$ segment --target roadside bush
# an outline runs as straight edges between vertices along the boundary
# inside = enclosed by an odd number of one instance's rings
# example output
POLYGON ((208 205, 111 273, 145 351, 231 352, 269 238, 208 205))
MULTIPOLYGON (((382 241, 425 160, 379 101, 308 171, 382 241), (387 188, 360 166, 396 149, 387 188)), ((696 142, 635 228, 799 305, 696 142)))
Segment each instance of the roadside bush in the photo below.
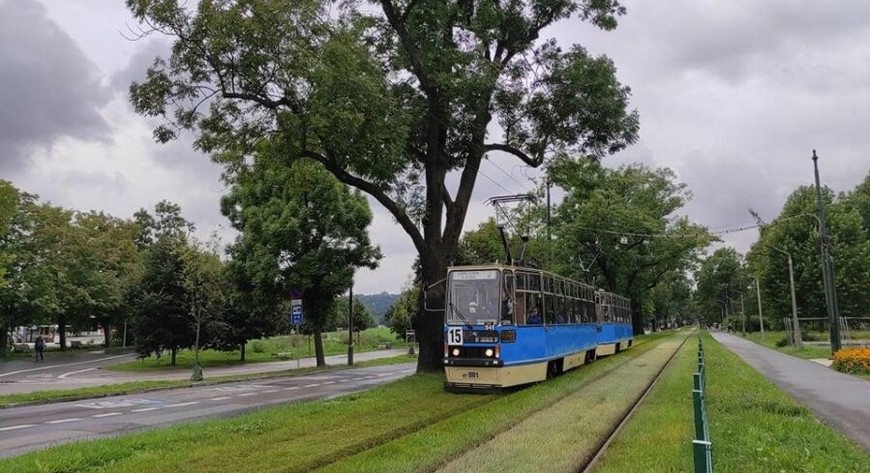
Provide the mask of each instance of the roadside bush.
POLYGON ((262 341, 258 340, 255 340, 250 342, 250 350, 254 353, 264 353, 265 351, 265 345, 262 341))
POLYGON ((837 351, 834 356, 833 368, 841 372, 859 374, 870 374, 870 347, 861 347, 859 348, 845 348, 837 351))
POLYGON ((788 338, 784 337, 782 338, 775 343, 776 347, 784 347, 790 344, 788 338))

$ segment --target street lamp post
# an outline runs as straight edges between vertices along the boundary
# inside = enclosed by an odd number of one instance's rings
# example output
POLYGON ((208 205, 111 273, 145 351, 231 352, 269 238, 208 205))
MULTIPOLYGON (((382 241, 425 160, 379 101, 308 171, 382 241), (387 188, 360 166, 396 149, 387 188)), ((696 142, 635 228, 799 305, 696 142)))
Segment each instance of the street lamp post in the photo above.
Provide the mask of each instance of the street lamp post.
POLYGON ((793 339, 794 345, 799 348, 802 346, 802 338, 797 313, 795 286, 794 279, 793 262, 791 253, 786 251, 769 245, 765 245, 766 247, 786 255, 788 259, 790 286, 792 306, 793 339))
POLYGON ((821 245, 821 255, 824 286, 829 319, 829 329, 832 354, 840 349, 840 337, 838 321, 839 315, 836 292, 834 285, 833 266, 833 261, 830 252, 830 242, 825 223, 825 211, 821 196, 819 172, 817 163, 818 157, 814 149, 812 158, 814 165, 815 184, 817 205, 817 217, 819 226, 821 245))

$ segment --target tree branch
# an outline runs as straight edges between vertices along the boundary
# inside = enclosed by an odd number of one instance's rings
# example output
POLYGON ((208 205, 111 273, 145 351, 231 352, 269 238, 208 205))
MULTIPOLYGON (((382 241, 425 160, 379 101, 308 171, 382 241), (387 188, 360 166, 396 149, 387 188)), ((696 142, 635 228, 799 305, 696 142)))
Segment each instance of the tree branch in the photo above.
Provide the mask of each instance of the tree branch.
POLYGON ((434 85, 424 70, 419 50, 418 50, 405 26, 404 15, 400 17, 395 8, 391 0, 381 0, 383 10, 391 26, 394 28, 407 52, 414 74, 420 82, 422 88, 428 93, 435 91, 434 85))
POLYGON ((520 150, 510 145, 493 143, 484 145, 485 152, 496 151, 501 151, 506 152, 515 156, 525 163, 532 167, 539 167, 543 162, 543 156, 537 156, 533 158, 520 150))
POLYGON ((357 188, 367 193, 373 197, 386 208, 390 212, 411 238, 418 251, 422 253, 425 249, 425 242, 419 230, 414 224, 408 215, 400 207, 395 201, 389 198, 382 190, 372 183, 351 174, 342 167, 337 165, 334 161, 321 154, 311 151, 306 150, 301 153, 302 157, 307 157, 321 163, 342 182, 357 188))

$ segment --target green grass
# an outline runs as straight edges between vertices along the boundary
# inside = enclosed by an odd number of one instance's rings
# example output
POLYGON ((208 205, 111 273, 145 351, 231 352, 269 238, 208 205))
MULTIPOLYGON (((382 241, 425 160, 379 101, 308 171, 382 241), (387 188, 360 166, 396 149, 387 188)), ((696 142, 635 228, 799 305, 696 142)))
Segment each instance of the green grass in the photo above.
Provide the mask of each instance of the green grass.
MULTIPOLYGON (((320 473, 407 473, 423 471, 433 471, 470 450, 484 444, 500 434, 508 431, 530 417, 585 387, 598 382, 608 374, 655 348, 664 341, 676 336, 672 333, 639 337, 634 348, 617 356, 607 357, 592 364, 570 372, 556 379, 530 387, 500 398, 495 401, 426 427, 421 430, 352 456, 316 471, 320 473)), ((546 436, 542 432, 537 455, 544 451, 549 455, 552 451, 547 445, 546 436)))
MULTIPOLYGON (((798 349, 790 345, 782 346, 775 346, 780 340, 785 339, 786 335, 784 331, 766 331, 764 339, 762 341, 760 332, 747 333, 745 338, 766 347, 794 356, 805 359, 831 358, 830 346, 821 346, 804 343, 802 348, 798 349)), ((739 331, 735 333, 741 335, 739 331)))
MULTIPOLYGON (((28 393, 0 395, 0 408, 7 408, 24 403, 31 404, 36 403, 59 402, 80 399, 132 394, 159 389, 186 388, 208 384, 215 384, 256 379, 297 376, 328 370, 347 369, 347 365, 337 365, 324 368, 307 368, 265 373, 257 373, 206 378, 204 383, 193 384, 186 380, 148 381, 143 381, 65 390, 39 391, 28 393)), ((354 363, 353 368, 380 366, 408 363, 416 361, 416 356, 402 355, 394 357, 390 357, 354 363)))
POLYGON ((628 362, 617 371, 586 386, 548 408, 529 417, 515 427, 439 469, 443 473, 510 471, 533 471, 541 473, 572 473, 577 471, 594 455, 601 439, 605 438, 632 405, 679 346, 683 337, 663 342, 647 353, 628 362), (542 440, 546 445, 546 462, 541 461, 542 440))
MULTIPOLYGON (((708 411, 713 449, 714 470, 718 473, 746 472, 870 472, 870 457, 853 442, 816 419, 810 412, 705 333, 705 350, 707 367, 708 411)), ((595 472, 643 471, 648 472, 677 472, 692 471, 691 441, 694 431, 691 390, 693 373, 696 367, 697 342, 690 340, 666 372, 645 402, 607 452, 595 472)))
POLYGON ((0 472, 186 472, 193 473, 217 471, 269 473, 309 472, 323 467, 324 471, 390 471, 420 471, 419 464, 440 466, 449 458, 491 438, 527 417, 599 378, 608 372, 651 349, 668 336, 641 337, 632 350, 614 357, 610 357, 554 380, 508 395, 462 395, 446 393, 442 390, 443 375, 417 375, 364 392, 328 400, 292 404, 234 418, 189 424, 117 438, 65 445, 0 461, 0 472), (383 455, 384 449, 397 455, 383 455), (379 467, 384 461, 392 466, 379 467))
MULTIPOLYGON (((289 335, 249 341, 247 345, 245 362, 240 361, 240 350, 225 352, 214 350, 200 350, 200 365, 204 368, 220 367, 252 363, 278 361, 272 354, 276 353, 289 354, 283 359, 292 360, 314 356, 314 342, 312 337, 309 350, 309 337, 305 335, 289 335)), ((113 371, 138 372, 193 368, 194 351, 185 349, 178 352, 175 366, 170 365, 171 355, 165 351, 161 357, 154 356, 130 362, 117 364, 106 368, 113 371)), ((398 340, 385 326, 362 331, 358 336, 355 334, 355 353, 371 351, 382 349, 386 343, 391 343, 393 347, 405 347, 407 343, 398 340)), ((326 356, 347 353, 347 332, 332 332, 323 334, 324 352, 326 356)))

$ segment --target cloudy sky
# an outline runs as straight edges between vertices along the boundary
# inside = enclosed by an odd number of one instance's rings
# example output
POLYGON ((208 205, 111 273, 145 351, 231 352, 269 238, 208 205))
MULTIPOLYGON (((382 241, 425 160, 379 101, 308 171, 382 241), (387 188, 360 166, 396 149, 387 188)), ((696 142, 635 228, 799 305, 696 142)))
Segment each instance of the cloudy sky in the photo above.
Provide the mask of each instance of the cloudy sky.
MULTIPOLYGON (((573 41, 615 60, 621 81, 632 88, 634 105, 641 115, 640 143, 607 161, 608 166, 637 161, 672 168, 695 195, 685 213, 715 231, 750 225, 749 207, 772 219, 792 189, 813 182, 811 150, 818 149, 823 182, 838 191, 850 190, 868 174, 870 160, 870 2, 800 2, 785 0, 748 1, 673 0, 666 2, 624 0, 629 12, 614 32, 602 32, 575 21, 563 22, 544 32, 566 44, 573 41)), ((127 87, 167 45, 157 38, 132 43, 121 34, 134 25, 121 0, 0 0, 0 176, 54 204, 77 209, 101 209, 123 218, 164 198, 178 202, 204 238, 217 230, 228 241, 232 235, 217 205, 224 188, 219 179, 219 169, 190 148, 191 138, 157 146, 150 137, 153 124, 133 113, 127 101, 127 87)), ((398 291, 406 282, 415 250, 406 236, 381 207, 373 203, 376 217, 371 234, 386 256, 378 270, 357 275, 356 292, 398 291)), ((482 201, 491 196, 529 191, 534 186, 527 177, 536 175, 507 156, 494 156, 483 165, 466 229, 493 213, 482 201)), ((725 242, 744 252, 758 234, 753 230, 725 235, 725 242)))

